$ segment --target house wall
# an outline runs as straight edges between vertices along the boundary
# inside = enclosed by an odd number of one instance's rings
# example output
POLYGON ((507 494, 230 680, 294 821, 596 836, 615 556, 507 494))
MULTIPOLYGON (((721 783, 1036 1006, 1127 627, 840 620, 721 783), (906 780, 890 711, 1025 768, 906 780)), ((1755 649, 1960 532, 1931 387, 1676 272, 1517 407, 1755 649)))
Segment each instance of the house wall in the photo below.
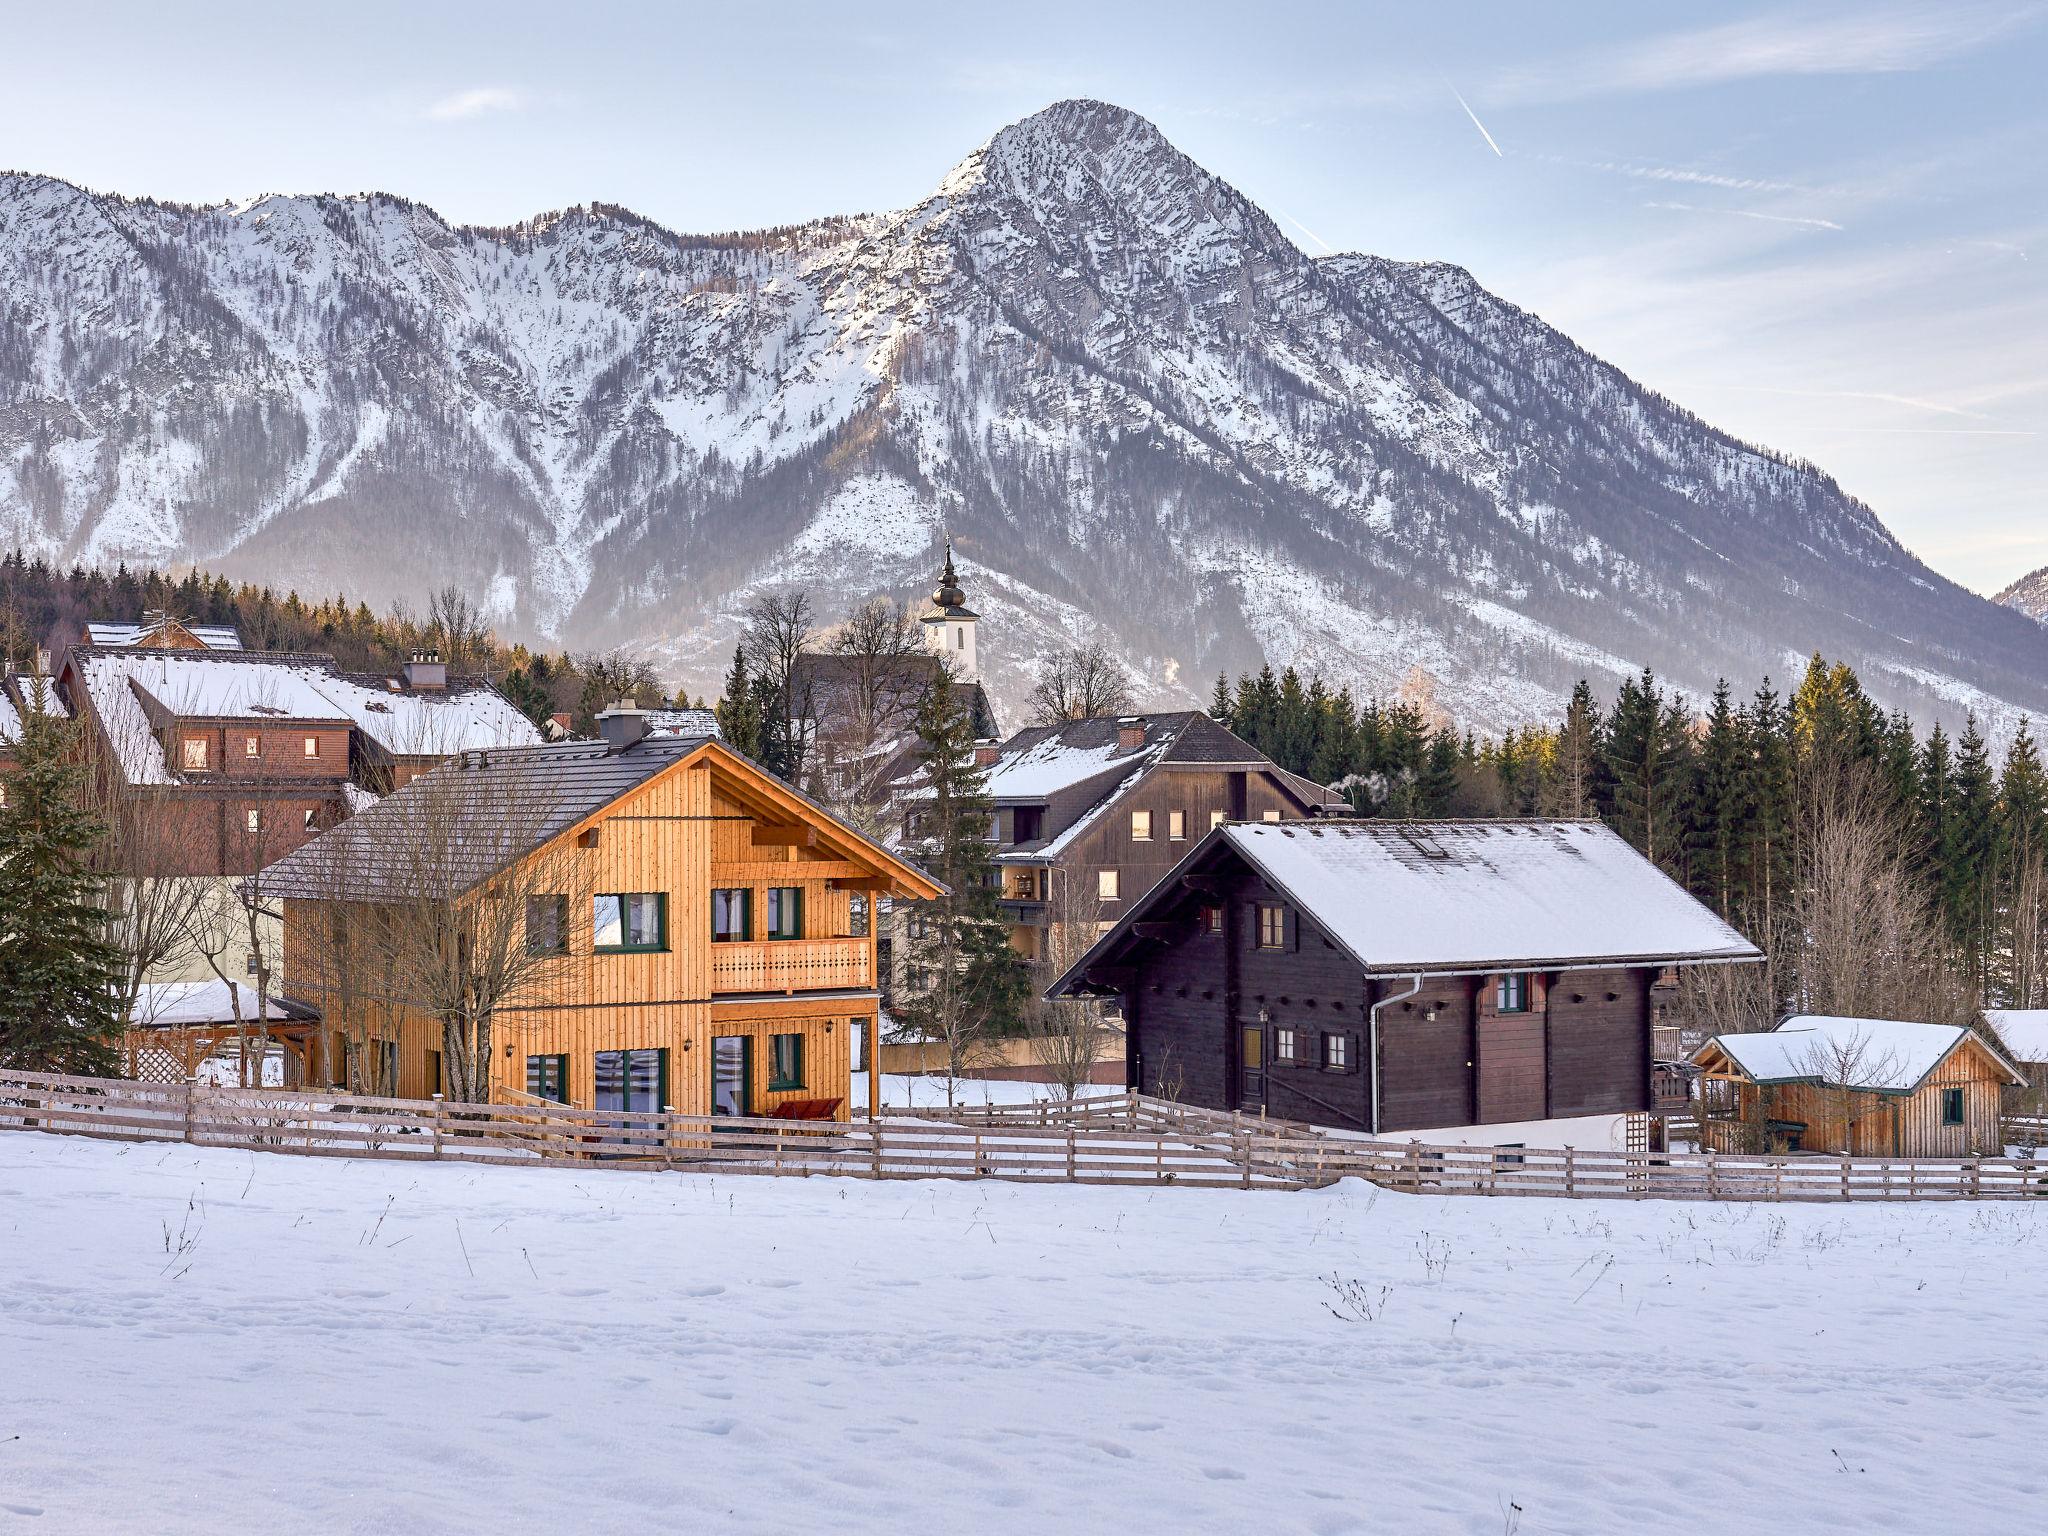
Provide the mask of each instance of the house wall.
MULTIPOLYGON (((1264 1022, 1267 1060, 1264 1107, 1272 1116, 1352 1129, 1371 1128, 1373 1069, 1369 1003, 1385 996, 1379 1028, 1380 1130, 1390 1132, 1642 1110, 1649 1102, 1651 967, 1533 974, 1531 1010, 1506 1016, 1497 1012, 1495 977, 1425 976, 1419 995, 1405 999, 1407 977, 1371 981, 1311 920, 1289 909, 1287 948, 1275 951, 1255 947, 1257 905, 1285 899, 1242 865, 1216 872, 1224 893, 1225 931, 1216 935, 1196 928, 1163 945, 1148 944, 1125 995, 1132 1087, 1227 1111, 1247 1107, 1241 1070, 1242 1028, 1264 1022), (1323 1066, 1325 1035, 1347 1038, 1349 1065, 1337 1071, 1323 1066), (1299 1059, 1291 1065, 1274 1059, 1274 1031, 1295 1029, 1299 1059)), ((1203 898, 1190 894, 1169 910, 1192 917, 1203 898)))
MULTIPOLYGON (((764 917, 760 893, 777 884, 804 888, 804 938, 773 946, 795 955, 813 938, 836 939, 831 955, 862 948, 872 978, 873 935, 856 947, 845 944, 851 893, 829 887, 830 879, 869 876, 873 872, 809 847, 753 845, 756 818, 716 788, 712 770, 702 764, 669 770, 606 809, 597 821, 595 847, 567 837, 534 857, 560 861, 561 883, 570 896, 569 954, 547 964, 518 1006, 499 1013, 492 1056, 492 1090, 525 1092, 528 1056, 567 1055, 570 1102, 587 1106, 594 1101, 596 1052, 619 1049, 666 1050, 669 1102, 679 1114, 711 1113, 711 1040, 726 1034, 753 1040, 753 1111, 760 1113, 792 1098, 838 1098, 842 1119, 849 1111, 851 1049, 855 1028, 872 1028, 877 1006, 870 985, 767 996, 716 986, 709 893, 716 884, 755 889, 757 933, 764 917), (657 952, 599 953, 592 948, 591 895, 659 891, 667 896, 666 944, 657 952), (804 1037, 802 1087, 770 1091, 770 1036, 790 1033, 804 1037)), ((326 903, 286 902, 285 991, 336 1013, 339 982, 321 962, 326 903)), ((368 1005, 359 1016, 373 1036, 398 1040, 402 1097, 434 1092, 432 1056, 442 1045, 438 1023, 422 1014, 368 1005)))

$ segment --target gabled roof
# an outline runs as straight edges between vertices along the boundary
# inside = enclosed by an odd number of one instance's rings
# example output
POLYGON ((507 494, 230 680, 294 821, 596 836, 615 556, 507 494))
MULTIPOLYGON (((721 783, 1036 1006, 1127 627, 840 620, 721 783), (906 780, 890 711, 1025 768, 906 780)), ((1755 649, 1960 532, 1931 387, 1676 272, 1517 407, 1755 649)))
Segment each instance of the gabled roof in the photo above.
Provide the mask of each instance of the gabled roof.
POLYGON ((923 894, 937 889, 927 877, 719 740, 652 735, 618 751, 601 742, 575 741, 519 749, 460 753, 269 866, 260 878, 267 897, 378 902, 420 898, 452 899, 592 817, 670 768, 705 754, 764 786, 770 795, 835 830, 846 849, 923 894))
POLYGON ((88 645, 113 647, 131 647, 160 643, 167 627, 191 636, 208 650, 242 650, 243 643, 237 629, 233 626, 188 624, 174 618, 142 623, 89 622, 86 627, 88 645))
POLYGON ((1501 970, 1755 960, 1761 952, 1609 829, 1594 821, 1411 822, 1326 820, 1285 823, 1227 823, 1213 830, 1050 990, 1086 989, 1085 974, 1137 942, 1136 926, 1168 903, 1190 899, 1181 879, 1221 860, 1235 859, 1259 873, 1370 974, 1479 973, 1501 970))
POLYGON ((2017 1061, 2028 1063, 2048 1063, 2048 1009, 1986 1009, 1984 1016, 2009 1054, 2017 1061))
POLYGON ((1207 715, 1197 711, 1175 711, 1117 717, 1093 717, 1019 731, 1002 746, 1000 759, 989 769, 988 794, 998 803, 1033 803, 1098 778, 1120 782, 1132 773, 1151 766, 1258 769, 1271 773, 1309 808, 1343 805, 1342 797, 1300 776, 1286 772, 1207 715), (1120 744, 1125 730, 1142 730, 1140 743, 1127 747, 1120 744))
POLYGON ((1705 1062, 1718 1052, 1754 1083, 1765 1085, 1804 1083, 1888 1094, 1913 1094, 1965 1041, 1974 1041, 2015 1084, 2025 1080, 2016 1067, 1982 1037, 1965 1028, 1912 1021, 1878 1020, 1833 1016, 1799 1015, 1785 1018, 1774 1031, 1714 1036, 1694 1054, 1694 1062, 1705 1062))
POLYGON ((439 757, 458 752, 540 745, 543 737, 532 721, 485 679, 478 677, 449 677, 444 687, 430 690, 406 688, 402 678, 373 673, 334 672, 317 680, 315 686, 347 719, 389 757, 439 757))

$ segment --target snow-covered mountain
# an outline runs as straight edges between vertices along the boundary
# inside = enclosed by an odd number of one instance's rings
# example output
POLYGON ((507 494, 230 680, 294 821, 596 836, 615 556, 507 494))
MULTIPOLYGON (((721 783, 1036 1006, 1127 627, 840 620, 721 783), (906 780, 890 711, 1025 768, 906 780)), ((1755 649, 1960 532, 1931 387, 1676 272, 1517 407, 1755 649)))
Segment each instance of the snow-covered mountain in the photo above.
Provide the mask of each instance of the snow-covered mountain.
POLYGON ((1998 594, 1994 601, 2012 608, 2041 623, 2048 624, 2048 566, 2043 566, 2016 580, 1998 594))
POLYGON ((738 235, 680 236, 615 207, 580 207, 507 229, 453 228, 427 208, 392 197, 280 197, 198 208, 96 195, 42 176, 0 176, 0 538, 60 560, 196 561, 306 590, 413 599, 449 579, 471 588, 510 628, 583 646, 640 645, 698 689, 712 686, 752 592, 803 581, 830 607, 877 589, 928 590, 942 528, 957 541, 997 695, 1014 702, 1047 649, 1100 627, 1159 701, 1205 694, 1218 669, 1289 660, 1364 691, 1390 692, 1420 667, 1446 705, 1484 728, 1549 711, 1574 680, 1652 664, 1691 690, 1788 671, 1812 649, 1853 660, 1881 697, 1922 713, 2048 709, 2048 632, 1933 575, 1819 470, 1731 440, 1448 266, 1301 253, 1249 200, 1175 151, 1148 121, 1107 104, 1071 100, 999 132, 914 209, 738 235))

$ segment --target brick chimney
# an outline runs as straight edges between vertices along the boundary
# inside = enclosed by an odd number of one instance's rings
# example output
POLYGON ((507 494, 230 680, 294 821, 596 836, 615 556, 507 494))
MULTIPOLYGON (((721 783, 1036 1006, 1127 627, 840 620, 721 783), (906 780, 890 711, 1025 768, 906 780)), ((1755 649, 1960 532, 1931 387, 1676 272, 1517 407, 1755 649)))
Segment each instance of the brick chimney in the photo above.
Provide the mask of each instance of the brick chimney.
POLYGON ((1118 751, 1132 751, 1144 747, 1146 732, 1145 724, 1142 718, 1134 717, 1125 717, 1118 720, 1118 751))
POLYGON ((408 691, 432 691, 445 689, 447 681, 446 665, 437 652, 425 650, 414 650, 402 668, 403 684, 408 691))
POLYGON ((611 753, 619 753, 645 739, 649 733, 648 717, 632 700, 621 700, 611 708, 599 714, 596 719, 599 732, 611 753))
POLYGON ((985 767, 992 766, 1000 760, 1001 752, 1000 744, 992 740, 984 740, 975 742, 974 753, 974 762, 977 767, 985 767))

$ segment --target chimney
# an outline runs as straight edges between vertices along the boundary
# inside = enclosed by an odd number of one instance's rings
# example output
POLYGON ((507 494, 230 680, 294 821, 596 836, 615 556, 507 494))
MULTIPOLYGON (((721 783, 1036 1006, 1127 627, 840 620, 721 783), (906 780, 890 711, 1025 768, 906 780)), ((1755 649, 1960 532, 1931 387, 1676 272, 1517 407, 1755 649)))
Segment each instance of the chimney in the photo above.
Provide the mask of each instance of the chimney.
POLYGON ((1144 747, 1146 732, 1144 721, 1137 717, 1125 717, 1118 720, 1118 751, 1132 751, 1144 747))
POLYGON ((615 754, 624 751, 647 737, 649 729, 646 713, 638 708, 631 700, 621 700, 611 708, 599 714, 596 718, 599 731, 610 752, 615 754))
POLYGON ((414 650, 402 668, 404 687, 409 691, 429 691, 445 689, 447 680, 446 665, 437 652, 426 650, 414 650))
POLYGON ((974 745, 974 762, 977 767, 985 767, 992 766, 1000 760, 1001 754, 1000 744, 993 740, 979 740, 974 745))

